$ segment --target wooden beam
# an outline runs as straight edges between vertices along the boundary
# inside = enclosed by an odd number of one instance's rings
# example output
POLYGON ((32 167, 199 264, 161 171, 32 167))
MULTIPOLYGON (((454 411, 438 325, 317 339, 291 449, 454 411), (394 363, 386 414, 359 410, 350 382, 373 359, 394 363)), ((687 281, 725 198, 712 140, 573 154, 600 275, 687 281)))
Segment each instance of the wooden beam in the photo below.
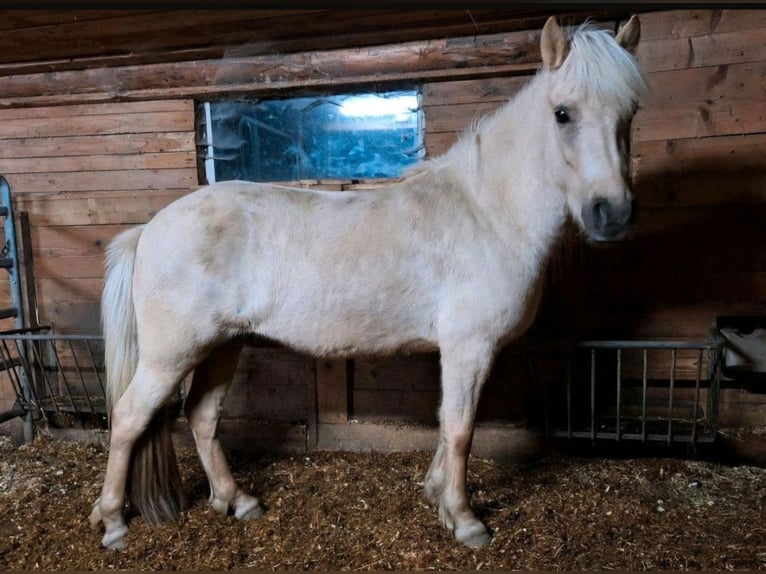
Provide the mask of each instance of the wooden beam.
POLYGON ((348 422, 349 416, 349 375, 348 364, 345 359, 316 359, 317 419, 318 423, 331 423, 335 424, 348 422))
POLYGON ((412 42, 371 47, 285 54, 258 55, 186 62, 178 62, 10 76, 4 78, 0 105, 5 107, 185 97, 212 97, 216 95, 247 92, 268 94, 291 88, 325 88, 344 85, 415 82, 427 79, 455 79, 525 73, 535 70, 539 64, 539 32, 516 32, 412 42))

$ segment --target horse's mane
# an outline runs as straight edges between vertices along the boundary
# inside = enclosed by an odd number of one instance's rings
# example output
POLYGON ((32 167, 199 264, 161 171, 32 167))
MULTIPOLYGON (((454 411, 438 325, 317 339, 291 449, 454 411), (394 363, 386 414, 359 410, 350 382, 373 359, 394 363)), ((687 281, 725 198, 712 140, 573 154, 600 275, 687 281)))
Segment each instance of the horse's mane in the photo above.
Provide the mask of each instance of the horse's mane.
POLYGON ((617 108, 622 113, 628 114, 634 112, 639 101, 646 91, 645 79, 636 61, 632 55, 617 44, 609 31, 596 28, 591 22, 587 22, 569 31, 570 53, 565 60, 560 71, 568 83, 580 88, 591 97, 603 102, 607 106, 617 108))

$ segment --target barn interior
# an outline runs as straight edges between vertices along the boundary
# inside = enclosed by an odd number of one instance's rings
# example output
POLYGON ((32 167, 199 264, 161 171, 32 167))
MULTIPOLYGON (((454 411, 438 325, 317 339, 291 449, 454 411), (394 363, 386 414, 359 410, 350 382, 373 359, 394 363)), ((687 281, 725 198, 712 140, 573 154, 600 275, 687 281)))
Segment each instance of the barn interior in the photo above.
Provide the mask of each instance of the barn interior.
MULTIPOLYGON (((215 106, 239 102, 281 102, 289 99, 406 92, 416 97, 417 158, 435 157, 448 149, 463 130, 515 94, 540 67, 539 33, 549 15, 570 26, 590 20, 611 31, 637 13, 642 27, 636 55, 651 88, 630 125, 630 178, 641 210, 638 225, 628 240, 608 245, 590 244, 574 229, 568 231, 550 262, 541 309, 526 338, 501 350, 480 402, 475 452, 505 458, 531 451, 547 437, 590 446, 608 444, 692 448, 719 443, 743 456, 763 459, 766 421, 766 123, 764 81, 766 66, 766 10, 647 5, 436 8, 406 10, 396 6, 371 9, 113 8, 41 9, 30 6, 0 9, 0 175, 4 177, 5 269, 0 286, 4 372, 0 384, 0 433, 28 441, 40 427, 62 439, 90 440, 107 434, 102 382, 103 358, 99 311, 105 245, 120 231, 148 221, 162 207, 220 175, 210 161, 225 158, 210 130, 215 106)), ((435 446, 439 387, 439 353, 319 360, 269 342, 253 340, 240 356, 235 382, 227 398, 220 432, 225 445, 266 450, 427 450, 435 446)), ((381 176, 377 166, 361 175, 287 177, 292 185, 328 190, 379 189, 398 174, 381 176)), ((188 426, 179 414, 176 438, 190 445, 188 426)), ((343 128, 346 138, 361 131, 352 125, 343 128)))

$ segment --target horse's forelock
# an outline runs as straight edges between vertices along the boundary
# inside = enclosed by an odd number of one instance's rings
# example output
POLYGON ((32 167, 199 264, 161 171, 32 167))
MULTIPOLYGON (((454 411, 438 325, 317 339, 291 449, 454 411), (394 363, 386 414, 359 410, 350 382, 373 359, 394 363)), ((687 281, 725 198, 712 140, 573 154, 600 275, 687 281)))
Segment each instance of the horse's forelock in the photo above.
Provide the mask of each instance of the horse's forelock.
POLYGON ((634 57, 617 43, 610 31, 594 28, 592 24, 586 22, 572 31, 570 35, 570 54, 562 66, 562 74, 570 81, 578 83, 587 94, 609 106, 618 108, 622 113, 632 113, 646 91, 646 81, 634 57))

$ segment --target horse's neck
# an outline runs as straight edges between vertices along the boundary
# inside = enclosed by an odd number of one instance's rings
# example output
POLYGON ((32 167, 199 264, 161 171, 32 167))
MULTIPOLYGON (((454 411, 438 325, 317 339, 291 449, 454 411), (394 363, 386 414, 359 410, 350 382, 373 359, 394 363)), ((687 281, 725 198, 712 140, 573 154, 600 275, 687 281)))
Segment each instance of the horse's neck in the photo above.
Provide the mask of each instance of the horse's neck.
POLYGON ((481 124, 476 133, 466 135, 448 152, 444 164, 452 169, 479 214, 508 244, 510 248, 536 254, 539 262, 546 258, 563 229, 566 218, 566 205, 564 195, 557 189, 545 164, 545 142, 532 130, 539 130, 539 123, 544 120, 533 109, 540 97, 532 86, 481 124))

